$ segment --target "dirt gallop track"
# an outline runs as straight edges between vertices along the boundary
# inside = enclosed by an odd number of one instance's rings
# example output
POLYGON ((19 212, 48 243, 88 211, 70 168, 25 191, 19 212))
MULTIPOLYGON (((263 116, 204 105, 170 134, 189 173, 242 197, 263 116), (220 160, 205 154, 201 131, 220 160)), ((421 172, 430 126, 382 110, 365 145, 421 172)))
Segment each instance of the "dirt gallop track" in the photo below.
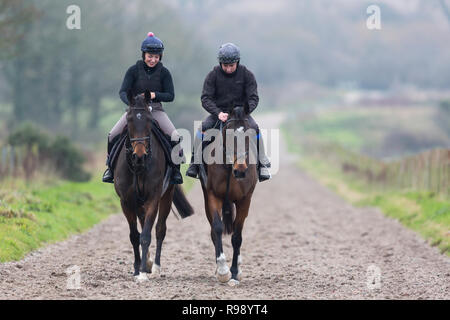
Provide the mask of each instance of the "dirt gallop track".
MULTIPOLYGON (((162 253, 162 276, 143 283, 136 283, 132 275, 133 257, 126 220, 122 214, 114 215, 85 234, 75 236, 66 241, 48 246, 29 255, 20 262, 0 264, 0 299, 223 299, 445 299, 450 299, 450 259, 428 245, 420 237, 397 222, 382 215, 378 210, 367 208, 354 208, 296 167, 282 143, 280 150, 280 170, 271 181, 258 184, 244 229, 241 249, 243 278, 239 286, 233 287, 218 283, 215 277, 214 249, 211 242, 209 227, 204 213, 201 189, 198 183, 187 196, 197 211, 195 215, 182 221, 177 221, 172 214, 168 220, 168 230, 162 253), (74 266, 80 270, 80 290, 67 290, 67 269, 74 266)), ((257 117, 262 128, 276 128, 282 120, 281 113, 257 117)), ((229 264, 232 252, 230 236, 224 237, 224 248, 229 264)), ((154 232, 152 242, 152 255, 154 252, 154 232)))

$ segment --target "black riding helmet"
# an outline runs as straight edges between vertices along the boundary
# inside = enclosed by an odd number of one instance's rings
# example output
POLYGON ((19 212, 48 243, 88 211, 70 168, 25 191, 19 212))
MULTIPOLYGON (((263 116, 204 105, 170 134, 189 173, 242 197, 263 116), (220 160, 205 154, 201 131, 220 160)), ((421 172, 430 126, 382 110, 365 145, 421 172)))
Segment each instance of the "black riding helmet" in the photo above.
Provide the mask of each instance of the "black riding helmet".
POLYGON ((146 51, 147 52, 153 54, 159 54, 160 56, 160 60, 162 59, 162 55, 164 50, 164 46, 162 41, 153 34, 153 32, 149 32, 146 38, 142 43, 141 47, 142 55, 143 60, 144 60, 146 51))
POLYGON ((224 63, 225 64, 229 64, 237 62, 241 61, 240 60, 240 49, 235 44, 231 43, 224 43, 220 48, 218 54, 218 60, 220 64, 224 63))

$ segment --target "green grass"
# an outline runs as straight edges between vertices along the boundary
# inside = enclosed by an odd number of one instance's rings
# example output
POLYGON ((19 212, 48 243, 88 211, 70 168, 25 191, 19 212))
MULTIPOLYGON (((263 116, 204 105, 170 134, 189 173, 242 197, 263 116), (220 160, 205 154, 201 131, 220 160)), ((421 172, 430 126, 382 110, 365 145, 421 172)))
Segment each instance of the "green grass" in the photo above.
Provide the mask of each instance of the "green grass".
POLYGON ((437 116, 436 110, 427 106, 393 107, 372 107, 356 106, 343 108, 336 106, 326 109, 316 110, 303 110, 295 112, 296 116, 295 131, 302 136, 313 135, 318 139, 325 142, 335 143, 352 151, 378 158, 393 158, 400 157, 436 147, 447 147, 450 139, 441 126, 434 123, 437 116), (393 143, 396 147, 390 147, 393 143))
POLYGON ((403 192, 394 192, 378 194, 371 194, 357 203, 357 205, 378 207, 389 216, 398 220, 406 226, 414 230, 420 234, 434 246, 438 246, 441 252, 450 255, 450 201, 437 197, 434 193, 405 191, 403 192))
POLYGON ((185 174, 189 166, 189 164, 185 163, 187 164, 182 164, 180 168, 180 171, 183 177, 183 189, 185 193, 187 193, 191 190, 194 185, 198 180, 190 177, 186 177, 186 175, 185 174))
MULTIPOLYGON (((84 232, 110 215, 121 211, 119 199, 112 184, 101 183, 101 176, 96 176, 92 181, 81 183, 62 181, 47 181, 35 182, 30 185, 22 180, 4 180, 0 186, 0 262, 22 259, 27 253, 40 247, 45 244, 63 240, 71 235, 84 232)), ((187 194, 196 181, 184 176, 187 166, 182 164, 182 170, 184 181, 183 188, 187 194)))
POLYGON ((363 206, 378 207, 386 215, 399 221, 407 227, 417 232, 433 246, 437 246, 441 252, 450 256, 450 199, 430 192, 423 192, 404 190, 381 190, 368 185, 364 182, 343 173, 339 166, 328 161, 326 157, 316 157, 305 153, 297 139, 287 127, 283 127, 282 131, 290 152, 300 154, 298 165, 324 185, 330 188, 355 206, 363 206))
POLYGON ((304 122, 301 127, 302 133, 307 134, 313 133, 318 137, 325 141, 334 142, 352 150, 360 150, 364 143, 365 139, 363 139, 366 130, 370 128, 370 125, 365 117, 356 115, 351 115, 347 113, 338 114, 334 113, 330 113, 322 115, 318 118, 312 119, 304 122))
POLYGON ((96 179, 85 183, 66 182, 60 181, 48 186, 38 183, 31 186, 22 181, 4 181, 0 187, 0 262, 22 259, 27 252, 40 247, 44 244, 62 240, 73 234, 83 232, 113 213, 117 213, 120 209, 119 201, 112 185, 107 185, 101 182, 100 178, 96 176, 96 179))

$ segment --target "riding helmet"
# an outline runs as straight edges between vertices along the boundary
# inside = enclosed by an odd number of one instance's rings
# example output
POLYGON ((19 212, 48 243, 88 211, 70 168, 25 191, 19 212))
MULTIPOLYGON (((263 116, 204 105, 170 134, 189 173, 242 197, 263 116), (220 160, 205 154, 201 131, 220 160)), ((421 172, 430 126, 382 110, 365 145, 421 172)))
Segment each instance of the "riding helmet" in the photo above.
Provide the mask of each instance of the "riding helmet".
POLYGON ((220 48, 218 54, 218 59, 219 63, 229 64, 237 62, 239 62, 240 58, 240 49, 235 44, 231 43, 224 43, 220 48))
POLYGON ((146 52, 154 54, 159 54, 162 58, 162 54, 164 50, 164 46, 162 41, 153 34, 153 32, 149 32, 147 36, 144 41, 143 41, 141 46, 141 50, 144 57, 144 53, 146 52))

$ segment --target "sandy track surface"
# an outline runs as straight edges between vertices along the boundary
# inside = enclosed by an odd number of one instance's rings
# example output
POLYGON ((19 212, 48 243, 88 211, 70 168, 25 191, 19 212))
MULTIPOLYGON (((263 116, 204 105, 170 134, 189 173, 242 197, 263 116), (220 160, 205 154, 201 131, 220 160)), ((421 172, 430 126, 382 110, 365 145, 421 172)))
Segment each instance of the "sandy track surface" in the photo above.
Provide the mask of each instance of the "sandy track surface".
MULTIPOLYGON (((162 276, 143 283, 136 283, 132 275, 133 257, 127 222, 121 213, 112 216, 86 233, 72 237, 66 241, 50 245, 28 255, 23 261, 0 264, 0 299, 450 299, 450 259, 431 247, 415 233, 405 228, 397 221, 387 218, 376 209, 352 207, 331 191, 319 184, 294 165, 292 156, 288 156, 282 143, 280 150, 280 170, 270 182, 258 183, 244 230, 241 250, 243 278, 239 286, 233 287, 218 283, 215 277, 214 247, 211 242, 209 225, 205 217, 201 189, 198 182, 188 196, 197 213, 193 216, 179 222, 172 214, 168 220, 168 228, 161 259, 162 276), (67 288, 67 269, 76 265, 80 271, 80 289, 72 290, 67 288)), ((282 119, 281 113, 256 117, 262 128, 276 128, 282 119)), ((230 235, 224 238, 224 249, 230 266, 232 251, 230 235)), ((154 231, 151 248, 154 255, 154 231)))

